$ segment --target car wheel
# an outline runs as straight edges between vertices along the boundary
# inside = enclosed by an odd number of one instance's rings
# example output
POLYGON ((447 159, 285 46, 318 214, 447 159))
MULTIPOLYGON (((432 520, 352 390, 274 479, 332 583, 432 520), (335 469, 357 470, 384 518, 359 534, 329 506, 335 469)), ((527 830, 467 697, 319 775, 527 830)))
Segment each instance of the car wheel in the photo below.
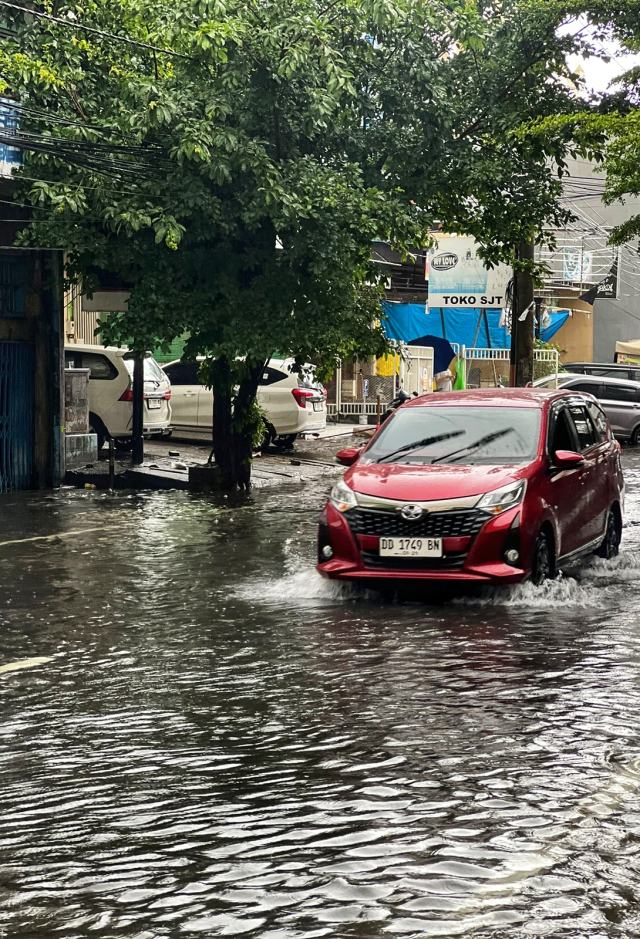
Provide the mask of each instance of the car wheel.
POLYGON ((608 560, 618 556, 621 535, 615 514, 610 509, 607 519, 607 525, 604 540, 595 553, 600 557, 608 560))
POLYGON ((102 449, 107 437, 103 424, 97 420, 93 418, 90 418, 90 432, 96 434, 97 438, 97 448, 99 454, 102 449))
POLYGON ((281 450, 286 450, 293 449, 297 434, 291 434, 280 437, 276 437, 273 442, 276 447, 281 450))
POLYGON ((634 429, 631 436, 628 443, 632 446, 638 446, 640 443, 640 425, 634 429))
POLYGON ((544 580, 552 579, 554 575, 554 569, 553 554, 549 537, 544 531, 540 531, 536 539, 533 556, 531 579, 536 586, 542 584, 544 580))
POLYGON ((263 453, 267 451, 270 444, 275 437, 275 431, 273 427, 269 424, 267 424, 265 430, 259 450, 260 449, 263 453))

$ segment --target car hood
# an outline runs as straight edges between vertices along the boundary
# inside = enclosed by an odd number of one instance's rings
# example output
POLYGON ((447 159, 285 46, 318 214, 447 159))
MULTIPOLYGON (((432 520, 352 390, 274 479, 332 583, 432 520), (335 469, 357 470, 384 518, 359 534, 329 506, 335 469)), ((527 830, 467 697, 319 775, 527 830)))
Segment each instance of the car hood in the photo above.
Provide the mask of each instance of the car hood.
POLYGON ((357 492, 380 498, 407 501, 425 501, 460 498, 483 494, 526 476, 529 464, 489 465, 451 465, 366 464, 360 465, 356 464, 348 470, 343 479, 357 492))

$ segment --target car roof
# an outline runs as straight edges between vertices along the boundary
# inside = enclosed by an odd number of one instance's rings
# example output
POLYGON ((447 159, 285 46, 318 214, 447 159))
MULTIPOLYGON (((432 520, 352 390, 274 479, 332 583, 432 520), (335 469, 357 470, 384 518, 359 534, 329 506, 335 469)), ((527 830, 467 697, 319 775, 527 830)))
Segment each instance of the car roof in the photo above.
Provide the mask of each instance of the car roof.
POLYGON ((574 361, 576 362, 571 362, 563 363, 565 368, 572 366, 621 369, 638 368, 639 366, 632 363, 622 363, 600 362, 574 361))
POLYGON ((119 347, 103 346, 98 344, 80 343, 70 342, 72 343, 65 343, 65 352, 70 351, 78 351, 96 353, 103 353, 105 352, 117 354, 122 356, 127 354, 130 350, 127 346, 119 347))
MULTIPOLYGON (((205 361, 206 357, 201 355, 197 356, 195 361, 191 360, 183 361, 183 359, 177 359, 167 362, 161 364, 163 368, 170 365, 181 364, 189 364, 191 365, 200 363, 205 361)), ((295 362, 295 358, 286 358, 284 359, 275 357, 269 360, 268 366, 274 366, 288 365, 295 362)), ((314 366, 306 365, 302 368, 309 368, 314 366)))
POLYGON ((570 381, 574 381, 585 382, 593 384, 599 384, 604 383, 613 385, 639 388, 640 382, 636 380, 615 378, 608 376, 598 376, 575 373, 570 373, 566 374, 562 373, 558 375, 558 380, 562 381, 563 385, 570 381))
POLYGON ((463 404, 472 406, 483 405, 491 407, 502 407, 506 406, 526 408, 542 408, 558 398, 563 397, 566 393, 561 390, 536 388, 493 388, 446 392, 438 392, 421 396, 413 399, 406 403, 403 407, 446 406, 451 406, 463 404))

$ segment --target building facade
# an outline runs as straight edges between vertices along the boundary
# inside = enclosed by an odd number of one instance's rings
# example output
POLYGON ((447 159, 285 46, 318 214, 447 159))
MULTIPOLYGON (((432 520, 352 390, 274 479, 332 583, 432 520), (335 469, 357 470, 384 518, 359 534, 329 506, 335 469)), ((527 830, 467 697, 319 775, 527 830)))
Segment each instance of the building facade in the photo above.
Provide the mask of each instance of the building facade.
POLYGON ((564 181, 564 204, 576 218, 563 229, 554 231, 556 246, 554 250, 538 249, 537 260, 545 264, 549 272, 545 279, 544 300, 550 309, 569 309, 572 315, 554 339, 563 351, 564 361, 613 361, 616 341, 628 341, 640 338, 640 258, 637 244, 629 243, 618 248, 608 244, 613 228, 640 212, 640 198, 628 197, 623 204, 605 205, 603 201, 605 178, 600 167, 585 160, 569 161, 569 174, 564 181), (580 296, 610 273, 615 263, 617 267, 617 295, 615 299, 596 299, 593 305, 580 300, 580 296))
POLYGON ((6 147, 0 155, 4 175, 0 177, 0 493, 22 489, 54 488, 60 485, 63 476, 64 442, 63 372, 64 362, 62 255, 60 251, 16 249, 15 238, 28 219, 28 212, 16 202, 13 183, 9 175, 13 156, 6 147))

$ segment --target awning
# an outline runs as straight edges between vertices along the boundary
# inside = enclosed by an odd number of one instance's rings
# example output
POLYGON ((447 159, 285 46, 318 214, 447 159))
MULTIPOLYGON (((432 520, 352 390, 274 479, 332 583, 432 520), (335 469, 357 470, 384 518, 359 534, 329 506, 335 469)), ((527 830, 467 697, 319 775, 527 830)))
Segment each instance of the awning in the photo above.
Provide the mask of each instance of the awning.
MULTIPOLYGON (((400 342, 408 343, 426 334, 443 338, 450 342, 469 348, 487 348, 502 349, 510 347, 510 336, 506 328, 499 325, 501 310, 464 310, 447 308, 426 310, 424 304, 401 304, 384 302, 383 307, 386 319, 383 324, 387 337, 400 342)), ((550 324, 540 332, 542 341, 549 342, 571 315, 568 309, 549 314, 550 324)))
POLYGON ((639 340, 627 341, 623 342, 617 341, 615 347, 616 354, 622 354, 634 356, 640 356, 640 338, 639 340))

